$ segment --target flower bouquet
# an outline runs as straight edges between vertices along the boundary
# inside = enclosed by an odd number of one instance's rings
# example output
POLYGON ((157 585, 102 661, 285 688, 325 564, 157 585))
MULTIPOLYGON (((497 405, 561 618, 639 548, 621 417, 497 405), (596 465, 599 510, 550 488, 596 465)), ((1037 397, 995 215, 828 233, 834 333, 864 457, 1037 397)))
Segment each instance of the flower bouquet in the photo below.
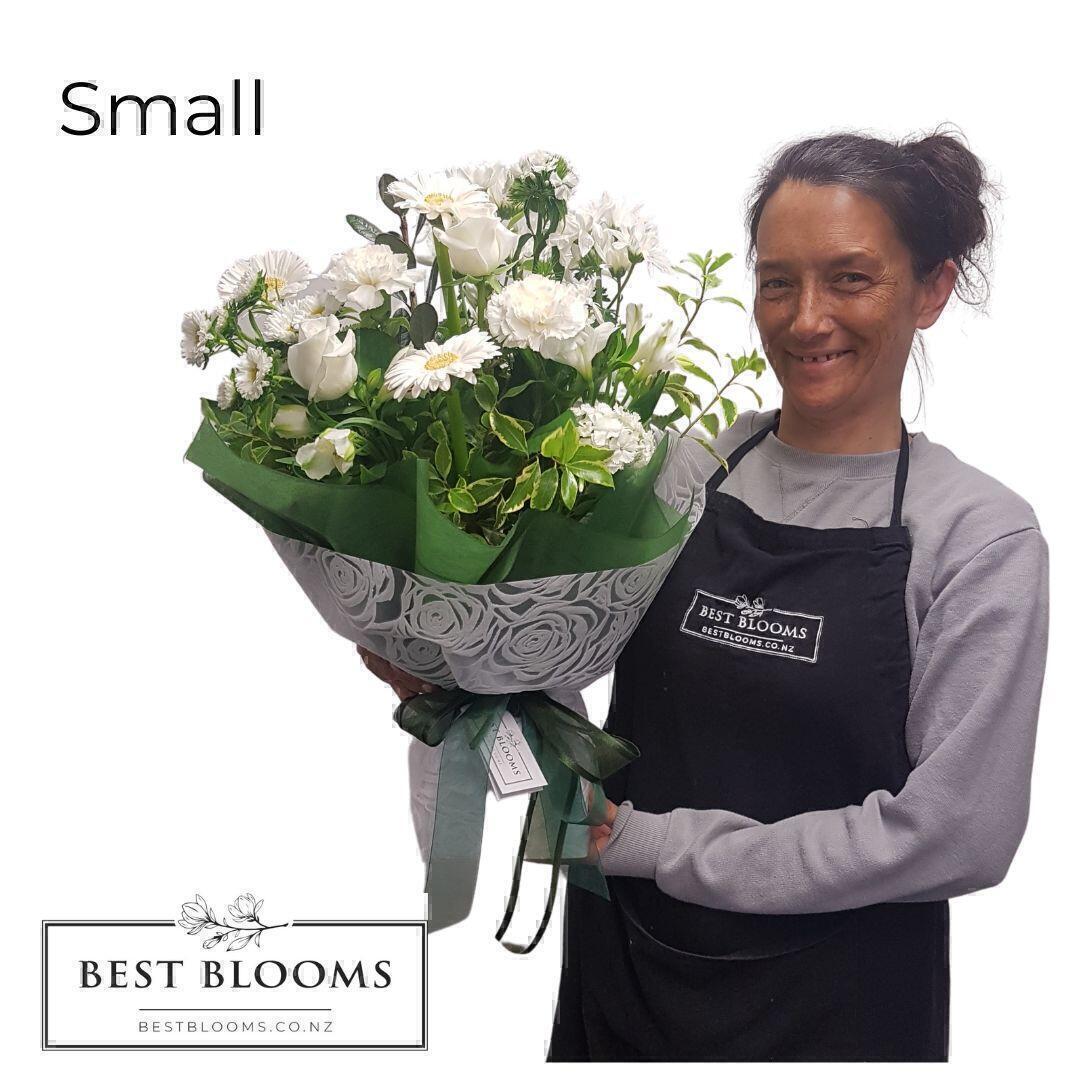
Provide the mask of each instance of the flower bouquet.
POLYGON ((577 178, 562 157, 538 151, 510 166, 490 165, 378 182, 378 194, 394 221, 387 231, 354 214, 345 219, 364 242, 334 257, 319 276, 295 253, 273 250, 238 262, 220 278, 218 307, 184 315, 182 351, 189 363, 204 369, 214 353, 231 353, 231 362, 187 455, 209 484, 259 522, 301 586, 333 630, 441 688, 399 705, 394 719, 413 736, 442 750, 427 882, 432 930, 461 921, 470 911, 480 851, 486 791, 529 790, 529 804, 501 939, 513 912, 524 858, 551 863, 551 884, 540 929, 522 952, 536 945, 550 917, 560 864, 568 864, 573 881, 608 897, 602 873, 586 861, 589 825, 603 808, 601 781, 638 755, 632 744, 604 732, 544 691, 581 689, 608 672, 662 582, 703 506, 702 446, 737 412, 732 392, 765 369, 758 354, 722 357, 691 328, 707 303, 739 303, 721 292, 718 273, 730 255, 694 254, 673 267, 643 212, 608 198, 572 207, 577 178), (683 316, 650 323, 626 288, 639 265, 681 282, 661 286, 683 316), (528 759, 533 786, 519 789, 495 768, 507 755, 528 759))

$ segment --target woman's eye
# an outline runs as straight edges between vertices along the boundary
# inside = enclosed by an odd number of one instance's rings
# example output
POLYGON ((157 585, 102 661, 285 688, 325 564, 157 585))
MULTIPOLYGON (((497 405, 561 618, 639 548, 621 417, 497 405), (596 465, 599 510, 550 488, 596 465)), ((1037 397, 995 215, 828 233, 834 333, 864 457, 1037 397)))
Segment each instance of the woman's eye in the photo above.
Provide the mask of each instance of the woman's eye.
POLYGON ((783 279, 774 278, 762 281, 760 287, 762 289, 775 289, 782 288, 788 283, 783 279))
POLYGON ((870 279, 864 274, 857 272, 846 272, 840 276, 839 283, 844 286, 858 286, 867 283, 870 279))

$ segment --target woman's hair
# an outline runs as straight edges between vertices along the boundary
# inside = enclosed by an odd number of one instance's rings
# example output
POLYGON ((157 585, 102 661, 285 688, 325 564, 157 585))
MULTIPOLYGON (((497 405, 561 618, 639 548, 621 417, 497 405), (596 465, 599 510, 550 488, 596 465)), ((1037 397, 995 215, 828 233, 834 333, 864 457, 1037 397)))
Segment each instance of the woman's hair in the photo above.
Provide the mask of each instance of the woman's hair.
POLYGON ((895 142, 852 132, 830 134, 787 144, 763 169, 749 198, 746 217, 751 257, 756 247, 758 227, 766 203, 784 181, 847 186, 873 198, 887 213, 912 256, 915 276, 922 281, 946 259, 952 258, 960 269, 955 291, 962 301, 977 304, 985 300, 992 225, 987 206, 988 198, 997 192, 987 179, 982 162, 967 147, 961 134, 939 128, 929 135, 895 142))

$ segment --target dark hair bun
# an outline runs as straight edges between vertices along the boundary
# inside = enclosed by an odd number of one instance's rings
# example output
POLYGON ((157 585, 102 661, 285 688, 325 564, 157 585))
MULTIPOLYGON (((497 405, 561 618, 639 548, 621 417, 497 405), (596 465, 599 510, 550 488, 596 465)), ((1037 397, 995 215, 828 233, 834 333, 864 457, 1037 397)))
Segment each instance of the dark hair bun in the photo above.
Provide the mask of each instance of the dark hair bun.
POLYGON ((848 131, 789 143, 762 171, 748 203, 747 218, 751 253, 756 245, 758 225, 767 200, 785 180, 849 186, 875 199, 886 210, 911 254, 916 275, 922 279, 949 258, 955 261, 960 271, 956 291, 963 301, 977 303, 985 297, 992 230, 988 201, 996 192, 988 180, 981 160, 969 150, 960 132, 942 127, 925 136, 895 142, 848 131))

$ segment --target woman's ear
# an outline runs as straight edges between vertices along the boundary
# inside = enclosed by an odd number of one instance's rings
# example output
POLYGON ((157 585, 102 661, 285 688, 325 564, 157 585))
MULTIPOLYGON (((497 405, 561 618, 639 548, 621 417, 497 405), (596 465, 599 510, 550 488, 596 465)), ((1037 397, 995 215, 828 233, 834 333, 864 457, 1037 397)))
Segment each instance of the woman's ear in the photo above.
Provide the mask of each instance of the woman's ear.
POLYGON ((920 285, 920 303, 916 316, 916 328, 921 330, 931 327, 937 320, 952 294, 959 271, 956 262, 950 258, 943 261, 920 285))

